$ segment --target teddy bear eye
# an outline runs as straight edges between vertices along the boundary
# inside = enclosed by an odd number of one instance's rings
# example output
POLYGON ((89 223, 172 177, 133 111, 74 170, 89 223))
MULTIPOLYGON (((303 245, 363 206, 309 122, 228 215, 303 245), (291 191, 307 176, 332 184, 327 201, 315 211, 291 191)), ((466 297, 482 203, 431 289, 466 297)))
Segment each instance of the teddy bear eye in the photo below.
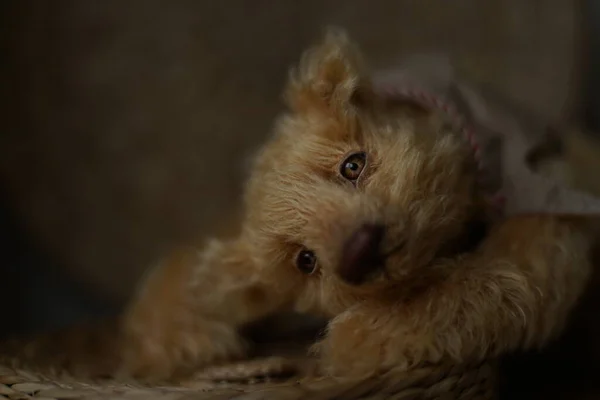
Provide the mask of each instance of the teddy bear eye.
POLYGON ((307 275, 311 274, 315 271, 316 267, 317 259, 313 251, 307 250, 303 250, 298 253, 296 260, 296 265, 299 270, 307 275))
POLYGON ((352 182, 356 181, 360 176, 364 169, 366 164, 366 153, 362 152, 352 154, 348 157, 341 163, 340 170, 340 174, 346 179, 352 182))

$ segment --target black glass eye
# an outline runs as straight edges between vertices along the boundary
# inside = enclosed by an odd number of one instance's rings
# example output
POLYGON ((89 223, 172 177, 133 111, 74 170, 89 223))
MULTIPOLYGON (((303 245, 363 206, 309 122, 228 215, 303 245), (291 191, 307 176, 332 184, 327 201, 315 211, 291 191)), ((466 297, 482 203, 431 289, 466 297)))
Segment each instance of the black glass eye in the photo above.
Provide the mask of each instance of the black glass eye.
POLYGON ((315 271, 317 259, 315 255, 312 251, 307 250, 303 250, 298 253, 296 261, 296 265, 298 269, 302 272, 306 274, 311 274, 315 271))
POLYGON ((355 153, 346 158, 342 163, 340 169, 340 174, 348 180, 353 182, 357 180, 360 176, 366 164, 366 155, 363 151, 358 153, 355 153))

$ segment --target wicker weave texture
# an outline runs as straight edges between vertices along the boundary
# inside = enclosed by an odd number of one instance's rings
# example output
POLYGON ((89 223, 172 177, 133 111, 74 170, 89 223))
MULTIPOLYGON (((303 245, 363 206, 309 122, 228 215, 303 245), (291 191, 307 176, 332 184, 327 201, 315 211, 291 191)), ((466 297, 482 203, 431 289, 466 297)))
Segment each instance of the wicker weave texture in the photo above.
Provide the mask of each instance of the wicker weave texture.
POLYGON ((206 379, 195 379, 171 386, 151 387, 136 383, 126 383, 113 381, 85 382, 66 375, 58 377, 19 369, 0 366, 0 399, 20 400, 25 399, 49 400, 76 399, 88 400, 103 399, 144 400, 175 400, 234 399, 238 400, 265 399, 300 400, 308 399, 319 400, 339 399, 343 400, 366 399, 427 400, 431 399, 450 400, 489 400, 495 398, 495 369, 488 364, 467 368, 455 367, 451 368, 431 367, 400 374, 389 373, 378 377, 356 382, 342 382, 327 378, 316 378, 292 379, 281 382, 269 382, 238 384, 218 382, 206 379))

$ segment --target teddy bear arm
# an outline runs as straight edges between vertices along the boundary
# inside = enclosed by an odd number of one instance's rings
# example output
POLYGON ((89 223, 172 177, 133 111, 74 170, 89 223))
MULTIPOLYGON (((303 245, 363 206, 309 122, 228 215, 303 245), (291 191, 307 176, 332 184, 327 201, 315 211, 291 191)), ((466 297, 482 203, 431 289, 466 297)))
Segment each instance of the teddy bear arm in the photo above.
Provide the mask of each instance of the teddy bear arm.
POLYGON ((255 265, 241 242, 237 241, 228 242, 212 241, 202 249, 189 249, 173 255, 158 266, 142 281, 137 294, 124 314, 122 323, 124 360, 123 369, 125 374, 152 379, 167 378, 178 372, 196 369, 218 362, 243 358, 246 353, 246 345, 238 331, 244 325, 285 307, 286 303, 284 296, 274 290, 262 279, 259 266, 255 265))

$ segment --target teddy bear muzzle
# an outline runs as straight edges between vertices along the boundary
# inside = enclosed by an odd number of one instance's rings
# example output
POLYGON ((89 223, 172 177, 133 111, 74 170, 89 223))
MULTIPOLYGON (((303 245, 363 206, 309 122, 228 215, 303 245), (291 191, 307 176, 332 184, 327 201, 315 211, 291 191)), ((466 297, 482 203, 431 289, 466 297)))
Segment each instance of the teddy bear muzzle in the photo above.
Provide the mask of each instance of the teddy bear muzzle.
POLYGON ((381 250, 381 246, 385 233, 385 226, 378 224, 363 224, 347 239, 343 246, 340 265, 337 270, 337 275, 345 282, 352 285, 359 285, 366 282, 373 274, 383 268, 385 256, 381 250))

